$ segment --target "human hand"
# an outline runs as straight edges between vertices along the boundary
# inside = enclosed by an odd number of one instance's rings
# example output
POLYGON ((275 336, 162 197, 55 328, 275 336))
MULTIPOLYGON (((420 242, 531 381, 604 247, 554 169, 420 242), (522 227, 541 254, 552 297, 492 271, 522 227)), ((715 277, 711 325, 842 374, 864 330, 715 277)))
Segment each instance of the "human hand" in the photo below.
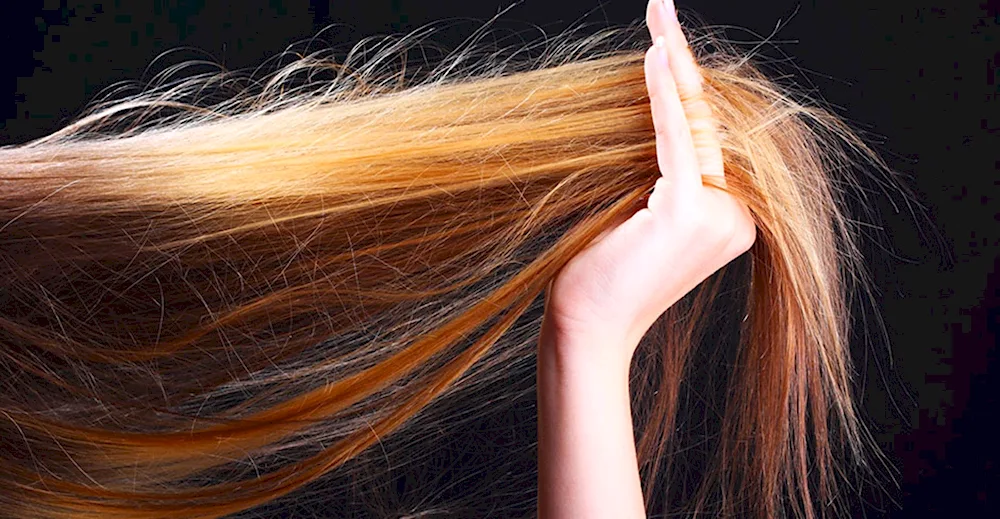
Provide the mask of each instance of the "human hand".
POLYGON ((655 131, 657 162, 661 174, 645 208, 601 236, 564 266, 548 289, 543 327, 557 339, 543 343, 574 351, 559 351, 560 356, 596 355, 600 361, 622 362, 626 373, 638 341, 663 312, 718 269, 748 250, 755 241, 756 229, 747 206, 722 190, 702 184, 703 178, 714 179, 714 183, 725 186, 722 154, 710 106, 703 96, 701 75, 678 22, 672 0, 650 0, 647 9, 647 25, 655 43, 645 55, 645 73, 655 131))

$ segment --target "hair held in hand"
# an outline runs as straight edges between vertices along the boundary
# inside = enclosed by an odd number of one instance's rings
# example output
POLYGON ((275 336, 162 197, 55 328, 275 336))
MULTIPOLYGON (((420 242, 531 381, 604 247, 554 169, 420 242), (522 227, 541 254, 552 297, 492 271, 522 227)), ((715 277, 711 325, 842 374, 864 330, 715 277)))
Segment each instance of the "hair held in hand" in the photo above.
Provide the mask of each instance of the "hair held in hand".
MULTIPOLYGON (((643 74, 643 51, 650 43, 625 30, 558 38, 530 59, 507 52, 485 53, 478 38, 426 72, 416 68, 417 36, 383 39, 367 57, 358 48, 339 64, 320 52, 304 56, 261 80, 242 82, 227 74, 191 77, 98 106, 60 131, 0 153, 0 517, 124 519, 213 518, 250 513, 316 484, 326 493, 356 481, 379 481, 378 471, 365 471, 365 459, 420 464, 422 452, 407 443, 434 436, 436 428, 467 424, 531 380, 543 291, 564 264, 598 235, 642 205, 658 177, 653 128, 643 74), (214 99, 198 96, 228 88, 239 91, 214 99)), ((754 248, 672 307, 645 336, 633 364, 631 381, 639 461, 649 511, 755 517, 844 515, 841 499, 867 469, 870 442, 854 402, 848 342, 850 298, 865 279, 845 201, 859 192, 856 166, 885 170, 876 155, 835 115, 769 80, 742 52, 711 37, 691 37, 722 140, 727 190, 750 207, 758 230, 754 248)), ((426 502, 439 516, 487 516, 475 503, 426 502)))

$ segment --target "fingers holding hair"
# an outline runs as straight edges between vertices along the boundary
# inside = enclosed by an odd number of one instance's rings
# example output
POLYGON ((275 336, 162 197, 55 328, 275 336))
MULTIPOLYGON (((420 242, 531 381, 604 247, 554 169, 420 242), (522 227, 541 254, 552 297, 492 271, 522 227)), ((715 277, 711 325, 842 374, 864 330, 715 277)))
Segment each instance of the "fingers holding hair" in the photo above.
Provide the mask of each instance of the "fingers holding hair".
POLYGON ((645 62, 645 75, 656 137, 656 151, 661 174, 673 184, 679 187, 693 187, 701 184, 697 158, 678 88, 668 64, 669 59, 664 39, 662 35, 647 52, 645 62))
POLYGON ((647 25, 654 42, 662 41, 666 49, 668 67, 686 118, 686 123, 700 168, 700 174, 717 176, 717 181, 724 184, 724 173, 722 153, 711 108, 704 94, 701 71, 695 60, 676 14, 676 10, 672 0, 650 0, 647 9, 647 25))
MULTIPOLYGON (((694 144, 677 85, 670 69, 667 42, 664 35, 658 35, 654 40, 654 46, 647 51, 645 58, 645 77, 655 133, 657 163, 662 176, 657 182, 647 203, 650 210, 657 214, 665 207, 680 207, 696 199, 696 190, 701 189, 701 175, 694 144)), ((651 0, 651 4, 660 0, 651 0)))

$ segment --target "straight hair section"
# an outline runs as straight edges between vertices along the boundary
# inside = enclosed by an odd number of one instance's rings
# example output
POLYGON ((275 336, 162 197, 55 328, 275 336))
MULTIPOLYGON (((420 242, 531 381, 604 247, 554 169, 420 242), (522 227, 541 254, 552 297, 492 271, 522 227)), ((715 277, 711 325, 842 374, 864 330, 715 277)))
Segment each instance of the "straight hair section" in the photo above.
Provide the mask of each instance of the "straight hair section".
MULTIPOLYGON (((379 57, 357 66, 308 55, 233 97, 214 103, 196 102, 197 92, 224 84, 226 76, 196 77, 103 105, 49 137, 0 151, 0 517, 125 519, 216 518, 255 508, 338 471, 382 438, 409 433, 405 425, 432 403, 463 414, 463 398, 534 360, 534 342, 509 332, 517 321, 539 326, 538 301, 561 267, 599 234, 641 207, 659 175, 642 61, 646 42, 609 46, 614 31, 559 43, 521 69, 495 59, 469 66, 465 50, 418 80, 383 70, 409 40, 390 40, 379 57)), ((710 54, 703 38, 692 38, 721 133, 728 190, 751 208, 759 233, 754 248, 668 311, 645 338, 631 371, 638 446, 648 506, 673 514, 754 517, 845 515, 838 503, 871 449, 854 402, 848 338, 848 296, 864 276, 844 198, 860 186, 852 167, 882 168, 880 161, 838 117, 767 79, 745 55, 716 41, 710 54), (684 458, 692 405, 713 425, 698 439, 713 446, 697 471, 684 458), (700 355, 726 349, 722 384, 702 385, 700 355), (679 397, 703 392, 703 402, 679 397)))

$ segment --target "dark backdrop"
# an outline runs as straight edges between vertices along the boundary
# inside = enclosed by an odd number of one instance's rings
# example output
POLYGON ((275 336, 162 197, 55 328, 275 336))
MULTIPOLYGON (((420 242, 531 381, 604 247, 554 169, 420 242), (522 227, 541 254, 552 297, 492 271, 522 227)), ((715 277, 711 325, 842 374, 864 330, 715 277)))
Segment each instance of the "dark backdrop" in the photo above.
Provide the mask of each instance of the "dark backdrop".
MULTIPOLYGON (((793 74, 791 79, 823 98, 866 135, 914 193, 919 205, 907 206, 900 197, 874 196, 881 227, 866 244, 891 347, 876 340, 858 353, 867 410, 878 439, 899 470, 898 504, 885 509, 872 505, 868 515, 890 517, 1000 517, 995 408, 999 396, 996 347, 1000 318, 998 267, 1000 204, 1000 3, 995 0, 879 2, 800 0, 679 2, 680 9, 694 9, 709 24, 733 26, 728 36, 741 41, 759 40, 780 26, 763 54, 778 60, 775 69, 793 74)), ((116 81, 140 79, 184 59, 208 59, 232 69, 257 66, 267 58, 335 23, 322 38, 343 51, 363 36, 412 30, 426 23, 449 19, 458 22, 434 39, 443 46, 455 46, 476 28, 475 20, 485 20, 512 4, 510 0, 451 1, 379 0, 332 2, 298 0, 158 0, 149 2, 44 0, 6 3, 0 22, 4 65, 0 79, 0 144, 22 143, 57 129, 82 109, 93 96, 116 81), (162 52, 180 47, 152 67, 145 69, 162 52)), ((530 40, 582 21, 600 26, 630 23, 643 15, 643 0, 526 1, 504 13, 504 24, 530 40)))

